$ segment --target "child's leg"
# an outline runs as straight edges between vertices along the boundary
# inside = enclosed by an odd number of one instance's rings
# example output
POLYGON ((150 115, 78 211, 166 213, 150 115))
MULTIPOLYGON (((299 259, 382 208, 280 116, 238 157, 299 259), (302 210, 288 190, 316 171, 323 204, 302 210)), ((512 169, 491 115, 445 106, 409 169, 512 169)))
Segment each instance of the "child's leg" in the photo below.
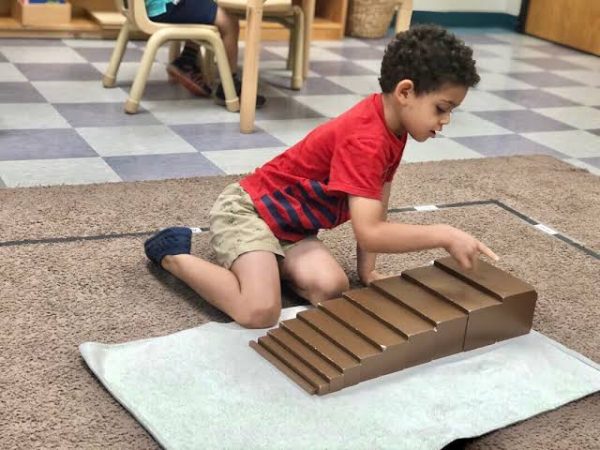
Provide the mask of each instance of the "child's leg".
POLYGON ((189 254, 184 254, 165 256, 162 261, 162 267, 187 284, 202 297, 211 304, 227 314, 240 325, 250 328, 266 328, 276 324, 281 310, 281 301, 279 271, 275 254, 264 251, 252 251, 239 256, 229 270, 189 254))
POLYGON ((344 271, 326 246, 316 238, 308 238, 291 247, 285 254, 285 259, 280 263, 281 277, 286 280, 291 282, 291 287, 297 294, 311 302, 315 306, 320 302, 340 296, 343 291, 349 290, 349 281, 344 271))
POLYGON ((229 13, 224 9, 218 6, 214 24, 219 30, 228 58, 231 71, 235 75, 237 71, 238 57, 239 24, 239 19, 234 15, 229 13))

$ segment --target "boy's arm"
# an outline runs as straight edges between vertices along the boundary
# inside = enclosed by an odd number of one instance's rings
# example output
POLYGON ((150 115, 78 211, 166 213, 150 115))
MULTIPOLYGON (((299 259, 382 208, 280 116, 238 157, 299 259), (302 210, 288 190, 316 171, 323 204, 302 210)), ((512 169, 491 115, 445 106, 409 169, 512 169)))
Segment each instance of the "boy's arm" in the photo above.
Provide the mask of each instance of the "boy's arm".
MULTIPOLYGON (((372 282, 383 277, 375 271, 376 263, 377 253, 365 251, 361 247, 357 240, 356 252, 357 254, 357 270, 360 280, 363 284, 368 285, 372 282)), ((381 203, 382 203, 381 216, 380 215, 382 221, 386 221, 391 189, 391 183, 389 182, 384 184, 381 203)))
POLYGON ((428 225, 416 225, 396 223, 389 223, 382 219, 385 209, 382 201, 356 196, 349 196, 349 203, 351 222, 358 245, 362 251, 370 253, 400 253, 437 248, 444 248, 465 269, 472 269, 476 265, 480 252, 495 260, 499 259, 489 248, 470 235, 451 226, 442 224, 428 225))

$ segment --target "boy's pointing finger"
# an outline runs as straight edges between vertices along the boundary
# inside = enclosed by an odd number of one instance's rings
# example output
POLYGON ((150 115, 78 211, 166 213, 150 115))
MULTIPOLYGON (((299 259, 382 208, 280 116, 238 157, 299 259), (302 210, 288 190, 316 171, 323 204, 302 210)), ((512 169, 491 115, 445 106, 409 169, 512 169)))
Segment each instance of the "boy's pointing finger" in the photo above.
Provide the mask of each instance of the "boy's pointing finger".
POLYGON ((484 244, 480 242, 478 244, 478 250, 482 253, 491 258, 492 260, 497 261, 499 260, 499 257, 490 249, 484 244))

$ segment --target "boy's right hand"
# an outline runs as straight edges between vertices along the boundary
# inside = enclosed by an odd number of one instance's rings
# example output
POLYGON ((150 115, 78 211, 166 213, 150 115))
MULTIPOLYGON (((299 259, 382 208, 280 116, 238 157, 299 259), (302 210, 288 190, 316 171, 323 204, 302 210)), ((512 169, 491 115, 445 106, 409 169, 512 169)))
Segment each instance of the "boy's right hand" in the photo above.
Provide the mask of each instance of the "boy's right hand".
POLYGON ((476 267, 480 252, 497 262, 499 258, 492 250, 469 234, 451 226, 444 226, 445 241, 444 248, 458 262, 463 269, 470 270, 476 267))

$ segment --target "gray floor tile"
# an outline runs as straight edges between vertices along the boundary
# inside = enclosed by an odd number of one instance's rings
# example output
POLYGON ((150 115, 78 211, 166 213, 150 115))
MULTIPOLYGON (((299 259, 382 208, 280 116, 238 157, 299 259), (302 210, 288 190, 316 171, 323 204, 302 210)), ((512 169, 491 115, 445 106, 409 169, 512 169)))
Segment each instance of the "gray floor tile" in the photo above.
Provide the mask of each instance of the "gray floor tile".
POLYGON ((494 111, 474 112, 473 114, 514 132, 520 133, 525 132, 552 131, 568 130, 573 128, 572 127, 534 112, 526 110, 518 110, 514 111, 494 111))
POLYGON ((64 104, 54 104, 54 106, 59 112, 69 123, 73 127, 125 126, 136 125, 146 125, 157 124, 160 122, 156 118, 147 111, 141 108, 137 114, 131 115, 124 112, 124 103, 66 103, 64 104))
POLYGON ((570 106, 577 106, 578 104, 574 102, 550 93, 535 89, 529 90, 502 90, 494 91, 494 94, 522 106, 529 108, 546 108, 570 106))
POLYGON ((46 102, 45 98, 41 95, 37 89, 28 82, 0 82, 0 103, 44 103, 46 102))
POLYGON ((125 181, 152 180, 156 179, 179 178, 214 175, 222 175, 224 172, 199 153, 189 154, 153 155, 135 156, 106 157, 105 159, 109 166, 125 181))
POLYGON ((542 154, 564 159, 565 155, 521 136, 516 134, 512 135, 484 136, 461 137, 452 139, 465 146, 474 150, 483 155, 491 157, 498 156, 542 154))
POLYGON ((595 167, 600 168, 600 155, 599 157, 585 158, 581 158, 582 161, 595 167))
POLYGON ((519 58, 519 60, 538 67, 548 70, 580 70, 584 68, 584 67, 575 64, 558 58, 549 57, 547 58, 519 58))
POLYGON ((17 68, 31 81, 85 81, 94 80, 100 82, 102 78, 102 74, 92 65, 83 63, 65 64, 38 64, 32 63, 26 64, 16 64, 17 68))
POLYGON ((5 187, 6 187, 6 186, 3 181, 1 177, 0 178, 0 188, 5 187))
POLYGON ((376 48, 356 47, 340 47, 338 48, 329 48, 328 51, 332 52, 349 59, 358 59, 365 60, 374 59, 379 61, 383 58, 384 52, 376 48))
POLYGON ((574 86, 582 85, 582 83, 550 72, 533 72, 531 73, 521 73, 507 74, 508 76, 527 83, 536 87, 551 87, 574 86))
POLYGON ((0 62, 8 62, 8 60, 0 50, 0 62))
POLYGON ((73 129, 47 129, 43 130, 11 130, 0 132, 0 160, 4 161, 11 160, 33 160, 98 156, 94 150, 73 129))
POLYGON ((239 131, 239 124, 235 123, 221 123, 219 124, 177 125, 171 127, 174 131, 182 137, 195 148, 200 151, 237 149, 250 148, 260 148, 284 146, 285 144, 262 130, 258 129, 252 134, 241 134, 239 131))
MULTIPOLYGON (((80 54, 83 58, 89 62, 107 62, 109 61, 113 51, 113 49, 109 48, 76 48, 75 51, 80 54)), ((122 62, 123 61, 131 62, 135 61, 140 62, 143 54, 141 50, 133 48, 128 48, 123 56, 122 62)))
POLYGON ((159 81, 155 82, 148 82, 144 91, 143 98, 144 101, 154 101, 177 100, 186 100, 196 98, 196 97, 182 86, 178 84, 172 84, 166 81, 159 81))
POLYGON ((311 61, 310 69, 320 75, 327 76, 352 75, 366 75, 374 73, 363 66, 361 66, 349 61, 311 61))
POLYGON ((285 94, 292 96, 301 95, 318 95, 327 94, 331 95, 340 94, 348 94, 352 92, 338 84, 334 83, 323 77, 310 77, 305 80, 304 86, 299 90, 294 90, 287 88, 285 94))

